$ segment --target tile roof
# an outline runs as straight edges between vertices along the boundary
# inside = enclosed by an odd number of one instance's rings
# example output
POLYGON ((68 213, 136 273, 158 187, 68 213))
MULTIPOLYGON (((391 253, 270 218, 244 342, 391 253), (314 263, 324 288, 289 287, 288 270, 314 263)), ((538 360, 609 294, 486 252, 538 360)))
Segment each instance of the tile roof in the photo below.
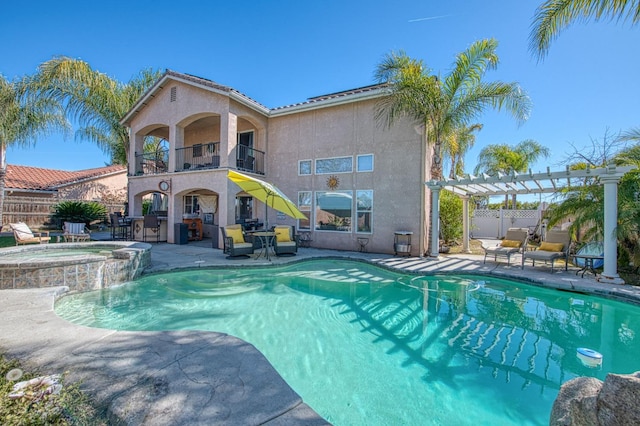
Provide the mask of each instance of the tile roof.
POLYGON ((5 178, 5 189, 35 190, 48 191, 54 191, 63 186, 85 180, 121 172, 126 172, 126 167, 121 165, 114 165, 77 171, 67 171, 16 165, 7 165, 7 172, 5 178))

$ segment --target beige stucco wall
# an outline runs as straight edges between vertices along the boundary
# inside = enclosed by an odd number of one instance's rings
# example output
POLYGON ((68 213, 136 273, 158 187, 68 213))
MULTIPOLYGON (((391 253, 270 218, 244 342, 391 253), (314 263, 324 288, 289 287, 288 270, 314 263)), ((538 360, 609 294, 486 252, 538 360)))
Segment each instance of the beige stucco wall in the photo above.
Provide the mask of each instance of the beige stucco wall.
POLYGON ((59 188, 58 193, 60 199, 69 199, 93 201, 102 201, 105 199, 119 199, 126 202, 127 182, 128 182, 126 170, 121 172, 103 177, 84 181, 80 183, 72 184, 59 188))
MULTIPOLYGON (((389 129, 378 126, 374 118, 375 99, 286 116, 271 118, 269 125, 269 142, 267 178, 274 183, 293 200, 297 200, 298 191, 330 191, 326 182, 330 175, 335 175, 340 181, 338 191, 352 191, 355 200, 356 190, 373 190, 373 224, 371 233, 323 231, 311 229, 314 247, 354 250, 359 248, 357 237, 369 238, 367 249, 374 252, 393 252, 394 232, 402 230, 414 232, 413 251, 417 256, 421 214, 420 191, 425 189, 421 176, 421 139, 412 126, 404 123, 389 129), (298 160, 353 156, 354 171, 350 173, 314 174, 306 176, 298 176, 298 160), (374 154, 374 172, 356 172, 357 155, 374 154)), ((271 212, 269 223, 278 223, 275 212, 271 212)), ((295 221, 285 220, 292 225, 295 221)))

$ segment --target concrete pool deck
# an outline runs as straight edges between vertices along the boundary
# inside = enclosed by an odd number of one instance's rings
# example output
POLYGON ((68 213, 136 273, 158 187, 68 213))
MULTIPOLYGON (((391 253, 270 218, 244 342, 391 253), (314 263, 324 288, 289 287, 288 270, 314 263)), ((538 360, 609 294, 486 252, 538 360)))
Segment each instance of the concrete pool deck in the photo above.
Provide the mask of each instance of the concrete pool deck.
MULTIPOLYGON (((293 424, 316 425, 327 424, 284 381, 257 349, 247 342, 222 333, 193 331, 175 332, 137 332, 96 329, 74 325, 56 316, 53 309, 54 298, 66 290, 62 287, 0 291, 0 351, 45 374, 67 372, 67 381, 82 381, 82 386, 110 416, 110 424, 151 425, 286 425, 293 424)), ((301 248, 297 256, 274 258, 270 261, 250 259, 229 260, 222 252, 211 248, 211 242, 206 240, 185 245, 153 244, 150 267, 146 273, 161 272, 184 268, 201 268, 217 266, 243 267, 285 263, 305 259, 332 256, 366 260, 392 268, 426 274, 455 272, 496 276, 530 281, 538 285, 628 299, 640 304, 640 287, 597 283, 589 273, 583 278, 575 275, 576 268, 562 269, 552 274, 547 266, 520 268, 520 258, 515 258, 511 266, 490 261, 485 264, 481 255, 451 255, 435 260, 416 258, 401 258, 388 255, 301 248)))

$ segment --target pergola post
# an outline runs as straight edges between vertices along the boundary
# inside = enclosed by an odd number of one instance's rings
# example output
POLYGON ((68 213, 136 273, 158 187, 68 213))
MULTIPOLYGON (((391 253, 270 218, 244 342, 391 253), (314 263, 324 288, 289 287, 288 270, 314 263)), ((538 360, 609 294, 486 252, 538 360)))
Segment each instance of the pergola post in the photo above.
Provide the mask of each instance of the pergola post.
POLYGON ((440 207, 439 202, 440 187, 431 187, 432 202, 431 209, 431 239, 429 257, 438 258, 439 254, 439 211, 440 207))
POLYGON ((602 274, 599 276, 598 281, 616 284, 624 284, 624 280, 621 279, 617 273, 617 243, 618 195, 618 183, 622 175, 615 173, 612 175, 605 175, 601 176, 601 180, 604 186, 604 262, 602 274))
POLYGON ((469 202, 470 196, 463 196, 459 198, 461 198, 463 203, 463 234, 462 245, 463 243, 462 251, 465 253, 471 253, 469 242, 469 202))

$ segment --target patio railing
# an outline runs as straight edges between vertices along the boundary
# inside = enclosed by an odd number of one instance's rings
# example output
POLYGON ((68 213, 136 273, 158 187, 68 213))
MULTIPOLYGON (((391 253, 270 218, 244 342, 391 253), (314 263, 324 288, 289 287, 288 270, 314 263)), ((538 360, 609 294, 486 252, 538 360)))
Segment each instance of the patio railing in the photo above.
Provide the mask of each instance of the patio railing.
POLYGON ((176 149, 176 171, 182 171, 200 169, 220 168, 220 142, 208 142, 210 143, 198 144, 187 147, 176 149))
POLYGON ((251 172, 259 174, 264 174, 265 170, 265 152, 243 145, 237 145, 236 154, 236 166, 238 170, 251 172))
POLYGON ((159 150, 149 153, 135 154, 136 168, 135 175, 146 175, 164 173, 168 173, 169 151, 167 150, 159 150))

